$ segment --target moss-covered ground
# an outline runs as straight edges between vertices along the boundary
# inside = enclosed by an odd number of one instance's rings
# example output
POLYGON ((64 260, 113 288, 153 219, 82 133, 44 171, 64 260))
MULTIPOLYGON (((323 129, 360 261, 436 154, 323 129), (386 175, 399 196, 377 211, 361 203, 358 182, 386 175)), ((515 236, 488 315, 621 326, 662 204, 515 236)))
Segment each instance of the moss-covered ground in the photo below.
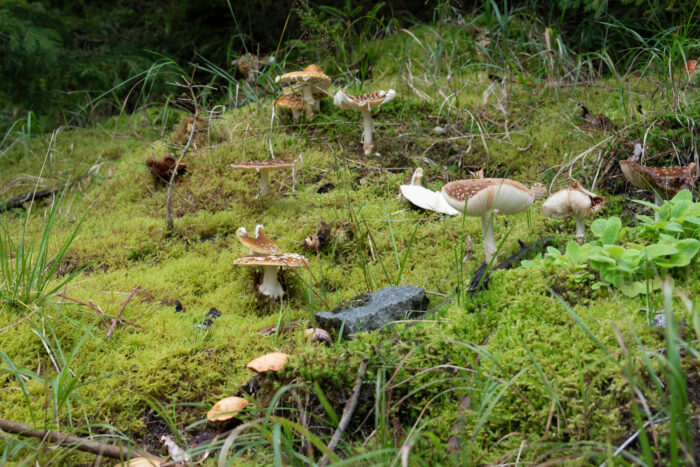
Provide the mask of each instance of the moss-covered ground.
MULTIPOLYGON (((404 34, 369 45, 389 51, 384 73, 350 92, 395 88, 398 97, 375 114, 377 155, 362 155, 360 115, 336 109, 328 98, 313 122, 296 124, 267 99, 219 114, 186 154, 187 174, 176 181, 173 192, 174 232, 166 231, 166 185, 156 184, 145 166, 145 159, 179 152, 169 133, 181 117, 150 109, 106 121, 91 128, 62 130, 49 150, 49 135, 37 136, 0 158, 0 191, 4 200, 25 193, 38 182, 45 187, 90 171, 90 175, 64 195, 50 238, 52 252, 83 222, 55 280, 86 267, 55 296, 38 306, 0 305, 1 417, 35 425, 61 428, 111 426, 150 449, 167 413, 186 443, 209 428, 200 422, 213 402, 234 393, 252 376, 245 363, 270 351, 291 353, 291 366, 256 395, 246 418, 255 419, 277 387, 295 383, 279 403, 293 408, 281 414, 299 421, 297 402, 322 419, 328 418, 313 387, 316 382, 339 417, 362 358, 370 364, 344 449, 347 455, 400 447, 410 438, 414 462, 432 465, 449 462, 448 441, 458 420, 461 450, 456 463, 514 462, 560 459, 582 464, 603 459, 634 431, 633 408, 637 403, 623 370, 625 347, 663 349, 663 333, 653 330, 643 309, 662 308, 662 296, 629 298, 610 288, 591 290, 592 281, 574 281, 567 271, 542 264, 493 272, 488 289, 470 294, 468 283, 483 257, 479 219, 450 217, 413 209, 395 197, 416 166, 424 167, 427 187, 437 190, 447 181, 468 177, 482 167, 487 177, 509 177, 530 186, 538 181, 559 190, 573 177, 608 199, 599 216, 618 215, 629 225, 643 209, 629 198, 651 199, 627 186, 616 168, 648 126, 630 112, 629 90, 648 115, 664 115, 676 90, 652 75, 632 76, 628 84, 611 79, 572 85, 512 78, 494 82, 487 67, 466 67, 448 76, 441 61, 435 74, 401 68, 408 55, 427 68, 417 43, 404 34), (432 312, 422 320, 394 326, 325 348, 305 343, 302 327, 264 337, 256 331, 280 323, 306 319, 358 294, 406 283, 426 288, 432 312), (247 253, 234 234, 241 225, 252 231, 258 223, 283 252, 302 253, 309 259, 310 270, 284 271, 280 276, 287 292, 282 304, 265 302, 255 291, 261 271, 232 264, 247 253), (294 171, 278 171, 271 178, 271 195, 257 197, 257 174, 231 170, 231 162, 269 159, 297 160, 294 171), (305 248, 302 241, 324 221, 334 228, 347 220, 351 233, 316 253, 305 248), (110 339, 100 317, 87 307, 60 299, 60 295, 95 304, 112 317, 135 286, 141 286, 121 315, 140 327, 119 323, 110 339), (580 101, 618 124, 617 132, 587 128, 578 117, 580 101), (212 306, 222 313, 206 331, 201 325, 212 306), (75 375, 78 386, 71 388, 58 375, 75 375), (587 330, 614 355, 607 356, 587 330), (323 194, 316 191, 329 182, 334 187, 323 194)), ((573 236, 574 222, 545 218, 535 204, 528 212, 495 219, 501 259, 519 250, 518 240, 529 243, 548 236, 560 248, 573 236)), ((39 236, 52 199, 35 202, 27 224, 28 235, 39 236)), ((15 238, 20 235, 27 211, 4 213, 1 222, 15 238)), ((47 451, 37 456, 42 461, 89 462, 91 456, 47 451)), ((700 290, 697 279, 678 284, 696 305, 700 290)), ((243 455, 248 462, 271 463, 272 455, 261 450, 243 455)), ((650 150, 663 162, 663 124, 651 135, 660 142, 650 150)), ((332 427, 317 420, 309 425, 318 435, 331 435, 332 427)), ((645 362, 639 353, 629 365, 644 379, 645 362)), ((413 32, 428 48, 431 35, 418 27, 413 32)), ((15 454, 19 460, 35 455, 28 446, 15 454)), ((688 268, 687 277, 698 277, 698 260, 688 268)), ((347 85, 340 77, 334 87, 347 85)))

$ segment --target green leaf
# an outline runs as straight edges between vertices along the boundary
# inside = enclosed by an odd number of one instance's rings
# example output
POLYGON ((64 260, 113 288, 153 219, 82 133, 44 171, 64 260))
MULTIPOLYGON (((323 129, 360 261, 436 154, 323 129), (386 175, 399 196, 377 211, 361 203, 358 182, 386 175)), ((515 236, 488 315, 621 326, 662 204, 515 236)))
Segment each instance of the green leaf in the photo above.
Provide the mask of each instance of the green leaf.
POLYGON ((566 247, 566 255, 569 260, 575 265, 581 264, 580 248, 579 244, 574 241, 569 241, 566 247))
POLYGON ((653 244, 648 246, 644 250, 644 256, 649 259, 653 259, 662 256, 671 255, 677 253, 679 250, 671 245, 667 244, 653 244))
POLYGON ((601 238, 603 244, 611 244, 615 243, 618 234, 621 228, 621 220, 617 217, 612 217, 607 219, 605 227, 602 233, 601 238))
POLYGON ((589 257, 589 259, 594 262, 605 263, 610 264, 614 264, 616 263, 614 259, 601 253, 593 255, 589 257))
POLYGON ((605 251, 612 257, 616 260, 618 260, 622 257, 626 250, 623 247, 615 245, 609 245, 604 248, 605 251))
POLYGON ((662 227, 663 230, 671 232, 681 233, 685 232, 681 224, 677 222, 672 221, 664 224, 662 227))
POLYGON ((626 296, 631 298, 637 296, 641 294, 646 294, 647 290, 646 286, 643 282, 637 281, 636 281, 620 285, 620 291, 626 296))

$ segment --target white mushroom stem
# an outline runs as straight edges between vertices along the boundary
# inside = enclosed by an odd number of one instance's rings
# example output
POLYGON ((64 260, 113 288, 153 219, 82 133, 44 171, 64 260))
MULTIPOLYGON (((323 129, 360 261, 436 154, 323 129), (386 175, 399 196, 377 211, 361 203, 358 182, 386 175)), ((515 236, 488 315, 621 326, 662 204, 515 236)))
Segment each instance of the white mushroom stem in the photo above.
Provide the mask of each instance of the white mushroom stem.
POLYGON ((318 99, 314 97, 314 103, 313 108, 314 112, 319 113, 320 113, 321 109, 320 108, 320 98, 318 99))
POLYGON ((268 195, 269 191, 269 175, 268 170, 260 170, 259 193, 262 196, 268 195))
POLYGON ((487 263, 490 263, 497 250, 497 245, 495 239, 493 220, 494 215, 493 215, 492 211, 487 211, 482 217, 482 229, 483 243, 485 255, 485 259, 487 263))
POLYGON ((577 243, 581 244, 584 242, 585 238, 585 227, 584 218, 580 216, 576 216, 575 218, 576 224, 576 230, 575 239, 577 243))
POLYGON ((298 121, 301 115, 300 110, 295 108, 290 109, 292 110, 293 119, 294 121, 298 121))
POLYGON ((304 106, 306 117, 307 119, 311 119, 313 117, 314 113, 313 109, 315 104, 315 100, 313 96, 311 86, 307 85, 302 87, 304 106))
POLYGON ((263 266, 263 280, 257 289, 264 295, 277 299, 283 297, 284 291, 280 283, 277 279, 278 266, 263 266))
POLYGON ((363 137, 363 146, 365 155, 369 155, 374 148, 373 141, 373 121, 370 109, 362 110, 364 128, 363 137))

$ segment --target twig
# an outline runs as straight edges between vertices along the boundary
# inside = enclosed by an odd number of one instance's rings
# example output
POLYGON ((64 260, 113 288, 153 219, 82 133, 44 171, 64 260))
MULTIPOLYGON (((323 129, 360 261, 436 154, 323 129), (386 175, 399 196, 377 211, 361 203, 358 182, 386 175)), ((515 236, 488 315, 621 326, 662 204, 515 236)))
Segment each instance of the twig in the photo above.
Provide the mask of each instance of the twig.
POLYGON ((164 460, 144 452, 140 452, 130 448, 92 441, 82 438, 55 431, 37 429, 33 427, 22 423, 0 418, 0 429, 6 432, 22 436, 38 438, 44 441, 63 444, 68 448, 73 448, 85 452, 117 459, 125 459, 145 456, 151 459, 163 462, 164 460))
MULTIPOLYGON (((69 297, 64 294, 61 298, 86 306, 96 313, 99 314, 105 326, 109 329, 110 325, 105 319, 105 314, 98 305, 94 304, 91 300, 87 303, 71 297, 69 297)), ((144 327, 136 323, 121 317, 117 319, 119 323, 125 323, 130 325, 141 329, 145 329, 144 327)))
POLYGON ((133 296, 139 289, 141 285, 136 285, 131 291, 129 295, 123 303, 115 318, 112 318, 110 326, 107 333, 107 338, 111 337, 118 321, 119 321, 120 317, 126 306, 129 302, 133 296))
MULTIPOLYGON (((360 364, 351 396, 346 402, 342 416, 337 429, 327 446, 329 450, 334 452, 353 415, 356 408, 363 379, 367 369, 367 361, 365 358, 360 364)), ((325 453, 319 464, 322 467, 327 466, 330 461, 329 457, 325 453)))

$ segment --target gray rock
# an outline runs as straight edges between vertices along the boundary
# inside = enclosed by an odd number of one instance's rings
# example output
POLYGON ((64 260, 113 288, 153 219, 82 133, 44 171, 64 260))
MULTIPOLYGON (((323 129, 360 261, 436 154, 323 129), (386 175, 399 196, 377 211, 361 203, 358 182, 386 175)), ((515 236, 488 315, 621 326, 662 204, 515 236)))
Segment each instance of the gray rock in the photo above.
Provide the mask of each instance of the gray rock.
POLYGON ((342 326, 344 338, 359 332, 375 330, 390 322, 405 319, 409 317, 407 312, 425 310, 429 304, 424 289, 416 286, 392 286, 370 294, 362 294, 346 302, 341 303, 335 310, 316 313, 315 317, 320 326, 326 329, 334 329, 339 332, 342 326))
POLYGON ((657 328, 660 329, 664 329, 665 327, 665 316, 663 311, 661 312, 656 314, 652 322, 652 326, 657 328))

